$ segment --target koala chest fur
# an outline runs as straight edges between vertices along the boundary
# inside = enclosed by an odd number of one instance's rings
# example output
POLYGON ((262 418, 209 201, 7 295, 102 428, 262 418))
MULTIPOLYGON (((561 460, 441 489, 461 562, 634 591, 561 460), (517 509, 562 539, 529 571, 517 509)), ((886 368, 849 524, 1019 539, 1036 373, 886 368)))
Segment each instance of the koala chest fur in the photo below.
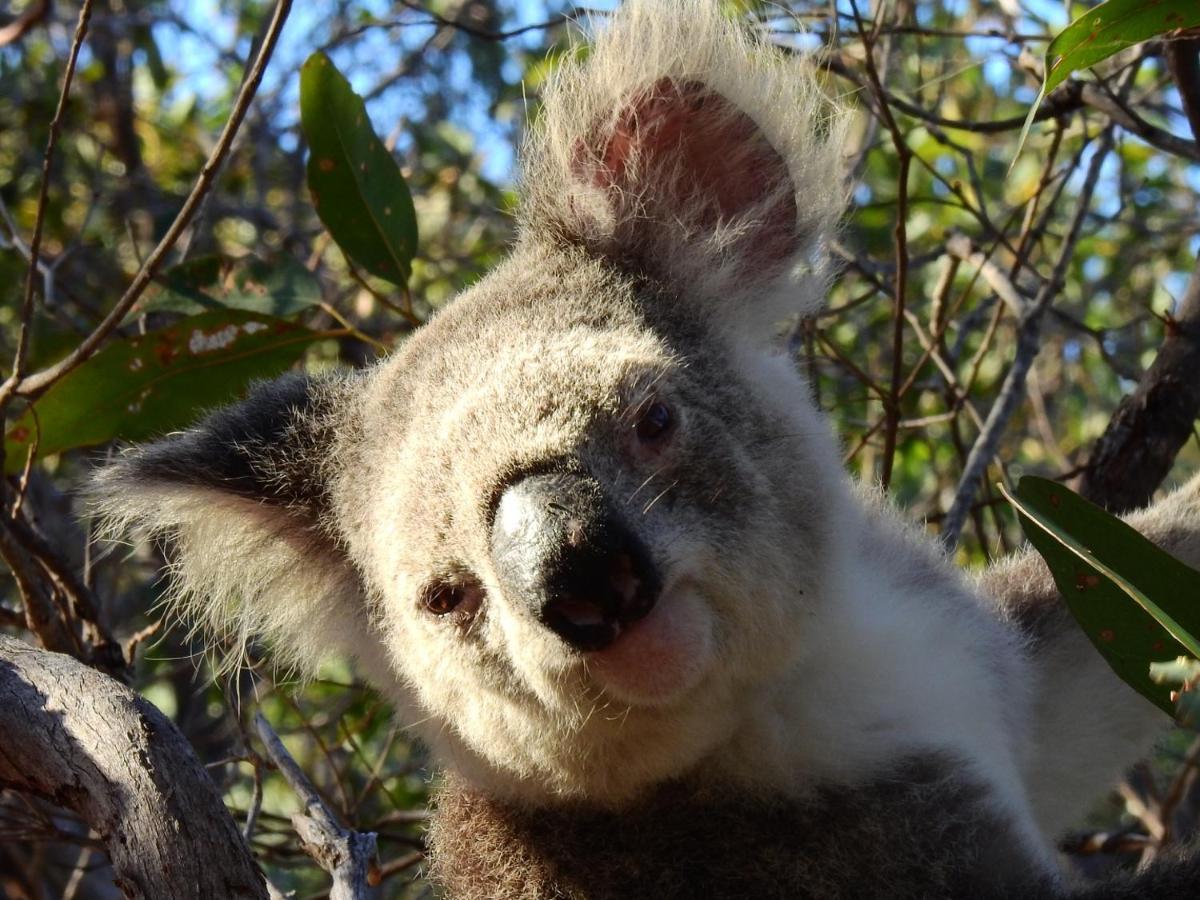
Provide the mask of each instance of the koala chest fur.
MULTIPOLYGON (((391 358, 363 373, 274 382, 190 431, 132 452, 97 478, 95 500, 116 526, 161 534, 170 545, 177 605, 207 630, 237 640, 265 637, 281 660, 311 669, 329 649, 353 656, 448 771, 432 839, 435 873, 454 897, 953 896, 1059 889, 1050 839, 1151 742, 1155 714, 1112 676, 1070 624, 1043 614, 1057 596, 1038 560, 1025 554, 979 585, 969 582, 925 539, 842 473, 836 441, 774 333, 781 318, 818 309, 827 267, 823 247, 841 207, 840 114, 823 100, 812 74, 722 18, 715 2, 676 0, 669 16, 649 2, 627 2, 585 62, 559 71, 525 152, 520 236, 511 258, 427 323, 391 358)), ((1150 536, 1195 532, 1194 488, 1142 517, 1150 536)))

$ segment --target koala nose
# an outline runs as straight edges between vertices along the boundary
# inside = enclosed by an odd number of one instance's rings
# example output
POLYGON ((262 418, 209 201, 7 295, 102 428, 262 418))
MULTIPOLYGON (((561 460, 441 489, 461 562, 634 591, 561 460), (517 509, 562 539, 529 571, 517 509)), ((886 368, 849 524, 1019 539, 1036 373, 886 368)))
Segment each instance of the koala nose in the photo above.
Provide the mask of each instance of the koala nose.
POLYGON ((491 535, 492 562, 505 593, 571 646, 586 651, 603 649, 618 637, 622 628, 647 614, 656 601, 660 584, 644 547, 612 511, 598 483, 590 477, 567 473, 530 475, 505 488, 497 508, 491 535))

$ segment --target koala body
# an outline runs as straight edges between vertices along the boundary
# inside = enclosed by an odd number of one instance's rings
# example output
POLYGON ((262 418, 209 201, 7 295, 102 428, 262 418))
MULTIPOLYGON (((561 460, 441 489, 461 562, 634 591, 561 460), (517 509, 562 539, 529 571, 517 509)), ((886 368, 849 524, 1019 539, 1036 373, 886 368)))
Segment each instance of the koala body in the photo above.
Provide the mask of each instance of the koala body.
MULTIPOLYGON (((1116 679, 1056 607, 1054 585, 1028 553, 972 584, 933 545, 842 472, 836 441, 772 328, 785 315, 818 309, 827 272, 822 247, 841 209, 841 115, 822 100, 811 73, 726 21, 711 2, 626 3, 586 61, 559 72, 525 153, 520 234, 512 256, 372 370, 315 379, 288 375, 188 431, 133 451, 98 475, 93 495, 114 525, 167 538, 178 607, 202 628, 235 641, 266 638, 282 661, 310 670, 328 650, 352 655, 450 773, 433 839, 439 878, 461 897, 775 895, 862 895, 892 884, 895 895, 952 895, 1058 884, 1050 839, 1128 764, 1153 742, 1156 712, 1116 679), (721 824, 750 838, 715 849, 721 824)), ((1193 487, 1143 517, 1142 526, 1188 556, 1199 512, 1193 487)))

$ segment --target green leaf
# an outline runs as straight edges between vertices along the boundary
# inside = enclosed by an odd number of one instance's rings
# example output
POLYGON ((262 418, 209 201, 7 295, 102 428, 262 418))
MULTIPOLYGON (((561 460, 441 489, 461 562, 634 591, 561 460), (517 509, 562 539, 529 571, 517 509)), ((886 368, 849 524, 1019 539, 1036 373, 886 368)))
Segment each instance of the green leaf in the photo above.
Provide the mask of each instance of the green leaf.
POLYGON ((1170 715, 1175 712, 1169 688, 1152 679, 1149 665, 1186 654, 1200 658, 1200 603, 1200 574, 1152 543, 1128 525, 1054 481, 1027 476, 1020 481, 1015 497, 1000 487, 1019 513, 1026 536, 1045 560, 1068 607, 1094 645, 1122 679, 1170 715))
POLYGON ((1074 72, 1091 66, 1135 44, 1173 31, 1200 26, 1200 4, 1195 0, 1107 0, 1087 12, 1068 25, 1047 47, 1045 58, 1045 81, 1042 94, 1046 95, 1074 72))
POLYGON ((1129 47, 1154 37, 1178 30, 1200 27, 1200 3, 1195 0, 1107 0, 1082 15, 1071 23, 1051 41, 1046 50, 1044 60, 1044 82, 1023 124, 1013 162, 1019 156, 1025 144, 1037 110, 1046 96, 1074 72, 1092 66, 1129 47))
POLYGON ((151 288, 133 310, 133 315, 149 312, 172 311, 191 315, 211 310, 238 309, 278 317, 288 317, 322 302, 321 288, 316 278, 301 264, 289 257, 269 262, 251 256, 235 258, 213 255, 193 259, 168 269, 159 284, 151 288))
POLYGON ((316 211, 338 246, 359 268, 402 287, 408 280, 417 242, 417 222, 409 190, 394 158, 372 130, 363 101, 324 53, 318 51, 308 58, 301 69, 300 96, 302 128, 310 148, 306 177, 316 211))
POLYGON ((236 398, 250 381, 280 374, 298 359, 306 346, 326 335, 280 319, 239 311, 220 311, 187 318, 168 328, 113 342, 59 381, 17 419, 5 436, 7 472, 18 472, 23 467, 30 447, 36 445, 37 458, 70 449, 104 443, 115 438, 134 440, 155 436, 190 423, 200 411, 236 398))

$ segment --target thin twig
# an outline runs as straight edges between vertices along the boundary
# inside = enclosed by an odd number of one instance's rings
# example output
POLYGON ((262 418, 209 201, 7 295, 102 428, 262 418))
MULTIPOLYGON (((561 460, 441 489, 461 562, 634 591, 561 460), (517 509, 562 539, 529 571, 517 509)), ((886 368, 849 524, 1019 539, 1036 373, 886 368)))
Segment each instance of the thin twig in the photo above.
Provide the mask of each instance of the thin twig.
POLYGON ((292 5, 292 0, 277 0, 267 32, 251 66, 250 73, 237 97, 223 130, 197 178, 196 182, 176 217, 158 244, 149 255, 120 299, 98 326, 61 361, 23 379, 14 372, 0 387, 0 410, 15 396, 35 398, 61 378, 91 357, 122 320, 154 279, 165 259, 182 235, 205 196, 210 190, 255 95, 292 5))
POLYGON ((259 712, 254 717, 256 730, 265 747, 268 758, 279 770, 303 804, 303 812, 292 816, 292 822, 306 850, 332 877, 331 900, 363 900, 374 895, 373 887, 379 883, 380 873, 376 848, 377 838, 374 833, 361 833, 342 826, 287 750, 278 735, 259 712))
POLYGON ((981 481, 1013 414, 1025 392, 1026 377, 1041 346, 1041 323, 1045 312, 1061 289, 1064 277, 1080 236, 1103 165, 1114 144, 1111 122, 1103 132, 1092 156, 1072 222, 1059 250, 1050 278, 1044 283, 1034 301, 1023 314, 1018 326, 1016 351, 1000 392, 989 413, 982 430, 972 446, 942 527, 941 540, 945 550, 952 550, 957 544, 981 481))
MULTIPOLYGON (((29 348, 30 325, 33 313, 34 288, 39 272, 40 251, 51 176, 56 148, 81 48, 87 33, 92 11, 93 0, 84 0, 81 6, 54 115, 50 125, 46 148, 42 160, 42 170, 33 231, 29 245, 29 259, 20 316, 20 325, 10 381, 18 384, 22 378, 29 348)), ((0 388, 0 423, 12 395, 0 388)), ((0 468, 4 462, 4 447, 0 441, 0 468)))

